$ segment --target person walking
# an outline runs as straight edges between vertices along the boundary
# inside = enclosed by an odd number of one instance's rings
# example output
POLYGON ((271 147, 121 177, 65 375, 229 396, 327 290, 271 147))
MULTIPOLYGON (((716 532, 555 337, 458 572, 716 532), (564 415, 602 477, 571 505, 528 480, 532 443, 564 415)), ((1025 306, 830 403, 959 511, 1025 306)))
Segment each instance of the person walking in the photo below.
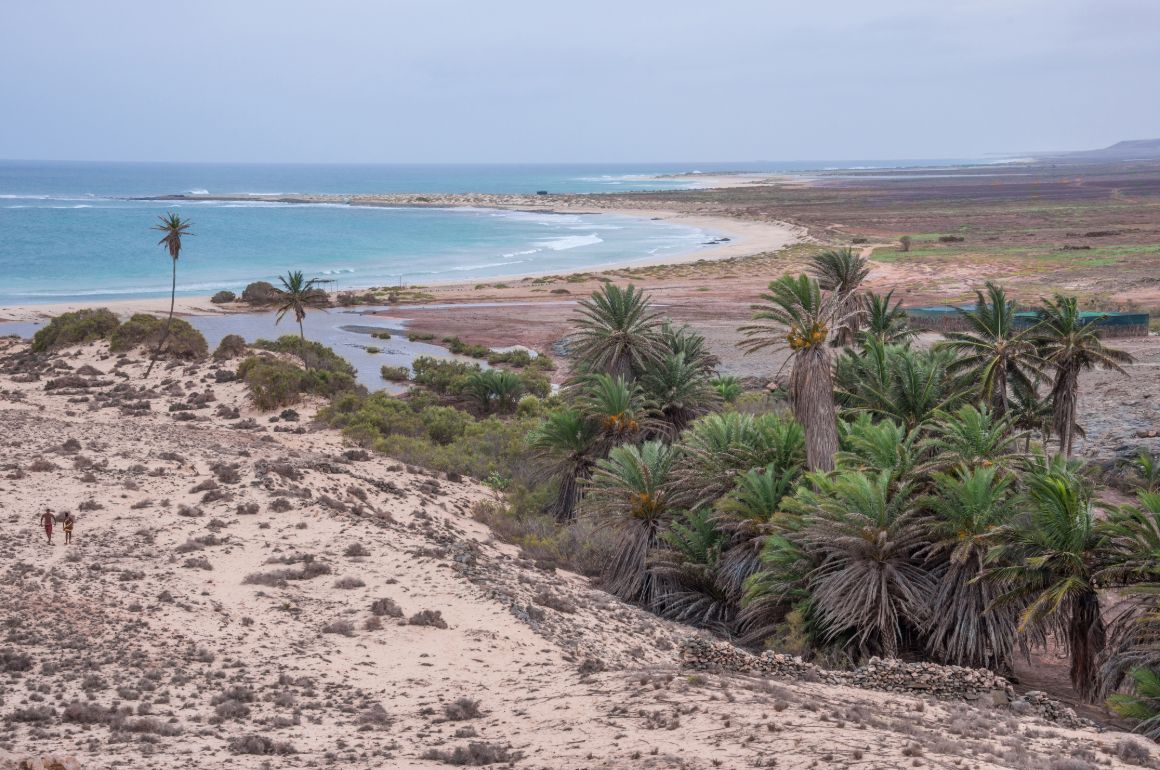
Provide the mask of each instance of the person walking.
POLYGON ((55 519, 53 514, 50 508, 46 507, 41 517, 41 522, 43 525, 47 539, 48 544, 53 545, 52 538, 55 519))
POLYGON ((63 524, 63 530, 65 534, 65 545, 71 544, 73 531, 75 520, 71 512, 67 512, 63 524))

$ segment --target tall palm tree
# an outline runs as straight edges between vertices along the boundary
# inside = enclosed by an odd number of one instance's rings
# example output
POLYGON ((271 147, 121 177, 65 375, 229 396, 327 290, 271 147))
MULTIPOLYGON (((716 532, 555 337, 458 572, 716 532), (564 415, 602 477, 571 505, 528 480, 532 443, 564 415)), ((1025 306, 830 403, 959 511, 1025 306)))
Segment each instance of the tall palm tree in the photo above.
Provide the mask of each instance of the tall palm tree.
POLYGON ((822 252, 813 256, 810 261, 810 271, 816 278, 823 291, 831 292, 837 297, 839 322, 835 326, 831 342, 835 346, 851 345, 856 339, 865 318, 866 309, 865 298, 858 290, 869 272, 868 262, 850 248, 841 248, 822 252))
POLYGON ((598 455, 599 426, 595 421, 587 418, 574 408, 566 408, 549 414, 544 420, 529 436, 528 441, 533 451, 540 475, 557 483, 557 495, 549 510, 559 521, 573 518, 576 504, 582 497, 584 484, 589 479, 598 455))
POLYGON ((865 299, 865 329, 859 334, 864 338, 871 338, 885 344, 908 344, 918 333, 907 325, 907 313, 901 307, 902 299, 891 305, 893 290, 884 295, 880 295, 874 292, 867 292, 865 299))
POLYGON ((1001 673, 1010 673, 1015 648, 1019 641, 1018 626, 1019 607, 1012 603, 992 606, 1005 587, 1001 583, 979 579, 986 571, 986 556, 993 546, 996 530, 1010 523, 1015 511, 1011 498, 1012 476, 1000 473, 997 467, 960 468, 955 473, 934 473, 934 488, 926 503, 933 513, 929 527, 931 544, 925 552, 936 576, 937 586, 932 597, 931 623, 926 632, 928 650, 939 659, 954 665, 989 668, 1001 673))
POLYGON ((1121 365, 1135 360, 1128 352, 1104 346, 1096 332, 1100 317, 1084 320, 1081 315, 1076 298, 1056 294, 1053 300, 1044 300, 1035 338, 1040 347, 1043 360, 1055 370, 1051 393, 1054 429, 1059 438, 1061 451, 1068 456, 1072 453, 1079 389, 1079 377, 1082 372, 1098 368, 1106 368, 1125 373, 1121 365))
POLYGON ((649 441, 639 445, 626 445, 613 448, 608 457, 597 462, 582 506, 601 526, 609 528, 618 535, 616 550, 605 567, 604 582, 608 591, 626 601, 638 602, 651 607, 658 606, 667 591, 666 582, 647 568, 648 555, 658 545, 660 534, 678 507, 668 486, 676 452, 671 446, 658 441, 649 441))
POLYGON ((1009 401, 1009 388, 1014 384, 1028 388, 1033 387, 1032 381, 1040 375, 1042 363, 1033 339, 1034 329, 1017 329, 1014 301, 1008 299, 1003 289, 989 280, 985 286, 985 292, 976 290, 976 303, 973 309, 957 309, 968 330, 947 332, 945 342, 940 343, 940 347, 954 351, 959 357, 952 365, 952 372, 963 374, 967 380, 977 385, 980 398, 993 406, 998 417, 1005 415, 1009 401))
POLYGON ((665 348, 661 330, 662 324, 659 313, 654 312, 647 297, 631 283, 623 289, 613 284, 607 284, 579 303, 577 329, 571 339, 581 373, 602 373, 629 378, 634 377, 646 363, 659 358, 665 348))
POLYGON ((1052 462, 1049 470, 1035 469, 1028 474, 1027 513, 997 533, 1005 545, 991 556, 1005 559, 1008 564, 988 570, 988 579, 998 581, 1008 589, 995 600, 996 607, 1011 603, 1022 607, 1018 628, 1021 633, 1051 634, 1063 645, 1071 657, 1070 674, 1071 683, 1081 697, 1093 701, 1099 691, 1097 661, 1106 644, 1106 630, 1101 610, 1096 576, 1100 565, 1102 537, 1095 525, 1089 491, 1080 479, 1057 462, 1052 462))
POLYGON ((176 270, 184 236, 191 235, 189 231, 191 224, 188 220, 181 219, 177 213, 170 212, 165 215, 159 217, 160 223, 152 228, 163 233, 163 237, 158 243, 166 248, 172 263, 171 303, 165 328, 145 373, 145 378, 149 376, 170 334, 175 307, 176 281, 176 270))
POLYGON ((830 355, 826 345, 832 324, 838 319, 839 294, 823 294, 817 281, 803 274, 796 278, 784 276, 770 283, 769 292, 761 295, 762 303, 753 305, 755 323, 739 329, 748 339, 740 345, 749 352, 787 344, 790 350, 790 393, 795 417, 805 430, 807 449, 807 465, 812 470, 833 470, 838 441, 830 355))
POLYGON ((321 281, 315 278, 306 280, 302 271, 289 271, 286 276, 279 276, 283 288, 276 290, 278 297, 275 323, 280 323, 286 314, 292 312, 294 317, 300 328, 300 339, 305 343, 304 326, 303 322, 308 308, 320 307, 325 300, 325 293, 317 287, 321 281))

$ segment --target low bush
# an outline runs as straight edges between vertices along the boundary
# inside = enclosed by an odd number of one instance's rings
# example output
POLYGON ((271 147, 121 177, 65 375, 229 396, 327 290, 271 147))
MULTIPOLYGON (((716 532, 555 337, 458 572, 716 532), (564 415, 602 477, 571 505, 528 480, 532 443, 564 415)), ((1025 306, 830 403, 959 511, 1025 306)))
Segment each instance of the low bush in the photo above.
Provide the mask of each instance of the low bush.
POLYGON ((246 286, 241 296, 241 301, 253 305, 265 305, 272 304, 278 300, 280 295, 277 289, 271 283, 264 281, 256 281, 246 286))
POLYGON ((36 352, 43 352, 86 343, 106 338, 120 325, 116 315, 106 308, 98 309, 85 309, 56 316, 44 327, 36 332, 31 343, 31 351, 36 352))
MULTIPOLYGON (((115 352, 126 352, 139 347, 154 349, 161 340, 168 322, 165 318, 140 313, 134 315, 127 321, 116 328, 110 335, 110 351, 115 352)), ((173 317, 169 334, 166 338, 162 354, 182 360, 202 360, 208 355, 208 346, 203 335, 186 321, 173 317)))
POLYGON ((449 351, 457 355, 463 355, 474 358, 487 358, 491 350, 485 346, 466 343, 457 336, 453 337, 445 337, 442 341, 449 351))
POLYGON ((410 372, 408 368, 404 366, 393 366, 385 365, 381 367, 380 373, 383 379, 390 382, 405 382, 409 380, 410 376, 410 372))
POLYGON ((419 341, 430 341, 435 339, 435 335, 431 333, 419 332, 411 332, 407 334, 407 339, 412 342, 419 341))
POLYGON ((262 735, 250 734, 230 739, 228 746, 230 751, 235 754, 262 755, 288 755, 297 753, 295 747, 286 741, 277 741, 262 735))
POLYGON ((236 301, 237 296, 234 292, 226 290, 216 292, 211 298, 210 301, 215 304, 226 304, 236 301))
POLYGON ((351 374, 318 369, 305 370, 287 361, 263 356, 250 356, 239 365, 237 376, 247 384, 253 405, 263 410, 281 409, 299 403, 303 394, 312 394, 331 398, 339 393, 358 391, 359 387, 351 374))
POLYGON ((244 338, 236 334, 227 334, 222 339, 212 355, 215 360, 227 360, 240 357, 246 353, 246 344, 244 338))
POLYGON ((431 440, 438 444, 447 445, 463 436, 468 423, 472 421, 471 415, 451 407, 432 406, 424 409, 420 412, 419 416, 431 440))
POLYGON ((460 361, 440 359, 427 356, 418 356, 412 362, 413 381, 439 394, 458 395, 462 393, 471 374, 480 370, 478 365, 460 361))
POLYGON ((330 348, 318 342, 306 340, 296 335, 284 335, 273 341, 260 339, 255 342, 253 347, 270 351, 294 355, 299 358, 307 369, 325 371, 348 375, 352 377, 357 373, 354 367, 330 348))

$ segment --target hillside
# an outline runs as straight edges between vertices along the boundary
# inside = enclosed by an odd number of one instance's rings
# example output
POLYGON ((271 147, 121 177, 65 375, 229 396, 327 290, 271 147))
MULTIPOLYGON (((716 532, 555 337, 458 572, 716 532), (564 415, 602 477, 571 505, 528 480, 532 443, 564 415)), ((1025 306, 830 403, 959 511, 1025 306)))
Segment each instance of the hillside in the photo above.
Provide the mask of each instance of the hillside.
POLYGON ((103 343, 44 358, 27 357, 24 344, 6 339, 0 385, 5 455, 0 491, 0 618, 0 762, 50 754, 75 757, 81 767, 248 768, 279 767, 405 768, 487 763, 524 768, 962 767, 1061 770, 1150 764, 1154 752, 1134 736, 1063 727, 1015 709, 745 673, 695 672, 681 667, 680 648, 692 631, 621 603, 575 575, 533 564, 471 517, 472 505, 492 493, 476 483, 439 477, 345 446, 337 433, 311 426, 309 408, 275 417, 249 409, 241 384, 228 381, 229 365, 171 365, 143 383, 141 357, 112 357, 103 343), (45 505, 76 514, 76 543, 47 545, 36 519, 45 505))

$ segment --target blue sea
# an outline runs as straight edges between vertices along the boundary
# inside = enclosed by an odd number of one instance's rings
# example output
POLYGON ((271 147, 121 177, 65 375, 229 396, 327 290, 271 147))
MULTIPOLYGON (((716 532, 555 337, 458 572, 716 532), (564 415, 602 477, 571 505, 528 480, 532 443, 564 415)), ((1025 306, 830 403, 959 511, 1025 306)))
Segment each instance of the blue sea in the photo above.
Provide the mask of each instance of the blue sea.
POLYGON ((174 194, 297 194, 414 192, 575 193, 668 189, 696 186, 695 177, 663 178, 667 175, 737 171, 790 172, 824 168, 929 165, 939 161, 877 163, 865 161, 797 163, 602 165, 369 165, 125 163, 0 161, 0 305, 161 297, 169 293, 170 262, 151 226, 168 210, 192 221, 192 235, 185 242, 178 270, 178 293, 192 295, 233 290, 298 269, 331 282, 332 289, 459 280, 471 281, 534 273, 571 271, 639 260, 654 260, 695 251, 718 234, 681 224, 608 214, 578 215, 471 209, 355 207, 337 204, 288 204, 259 201, 143 201, 130 198, 174 194))

